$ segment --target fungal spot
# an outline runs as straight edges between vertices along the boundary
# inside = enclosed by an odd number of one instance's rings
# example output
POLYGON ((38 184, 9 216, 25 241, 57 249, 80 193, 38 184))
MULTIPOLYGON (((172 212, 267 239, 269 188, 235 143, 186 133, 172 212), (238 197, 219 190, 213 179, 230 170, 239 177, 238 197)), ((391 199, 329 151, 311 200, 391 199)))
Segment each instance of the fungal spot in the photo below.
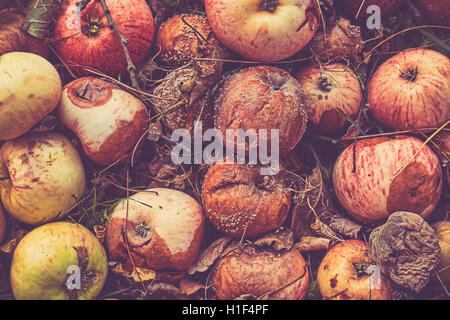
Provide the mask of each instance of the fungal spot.
POLYGON ((337 274, 334 278, 330 279, 330 284, 331 288, 335 288, 337 285, 337 274))

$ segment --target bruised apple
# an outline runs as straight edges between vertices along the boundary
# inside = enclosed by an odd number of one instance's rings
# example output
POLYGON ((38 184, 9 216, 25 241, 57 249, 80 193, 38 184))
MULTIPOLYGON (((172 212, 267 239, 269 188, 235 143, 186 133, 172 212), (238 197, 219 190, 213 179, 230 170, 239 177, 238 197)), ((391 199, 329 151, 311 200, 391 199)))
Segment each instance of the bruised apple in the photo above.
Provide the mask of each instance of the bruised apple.
POLYGON ((14 252, 10 271, 11 285, 14 296, 17 300, 94 300, 103 288, 107 275, 108 267, 106 252, 97 238, 84 226, 67 222, 54 222, 38 227, 27 234, 19 243, 14 252))
MULTIPOLYGON (((84 9, 79 14, 77 4, 80 0, 70 0, 62 2, 62 12, 56 22, 53 36, 59 40, 55 42, 55 48, 63 59, 69 62, 93 68, 105 73, 113 77, 120 75, 124 76, 127 71, 127 63, 120 39, 115 30, 109 27, 108 22, 100 1, 90 1, 84 9)), ((151 48, 154 35, 154 22, 152 14, 145 0, 135 0, 131 2, 127 0, 105 0, 113 20, 122 34, 128 41, 127 47, 132 61, 136 66, 148 55, 151 48)), ((88 74, 81 69, 74 68, 81 74, 88 74)))
POLYGON ((28 224, 39 224, 63 217, 81 198, 85 185, 85 174, 82 162, 76 149, 67 138, 57 133, 36 133, 23 136, 17 139, 5 142, 0 149, 0 192, 1 200, 6 210, 17 219, 28 224))
POLYGON ((436 233, 439 240, 440 250, 441 248, 440 255, 440 260, 438 265, 435 270, 439 272, 439 277, 443 282, 450 283, 450 221, 441 221, 432 225, 432 227, 436 233))
POLYGON ((220 259, 213 271, 211 277, 211 286, 215 289, 218 300, 232 300, 246 295, 250 295, 256 298, 265 296, 269 299, 274 300, 303 300, 309 288, 309 274, 306 262, 300 253, 294 248, 287 250, 278 252, 270 248, 261 248, 248 243, 244 245, 239 245, 235 248, 231 250, 220 259))
POLYGON ((320 15, 316 0, 205 0, 206 13, 213 31, 221 42, 229 48, 248 59, 267 62, 283 60, 293 55, 305 47, 315 34, 320 22, 320 15))
POLYGON ((402 6, 405 0, 335 0, 335 4, 337 8, 341 10, 348 18, 353 19, 357 18, 361 20, 366 19, 369 15, 367 12, 367 7, 374 5, 380 7, 381 18, 388 17, 396 10, 402 6))
POLYGON ((103 80, 91 77, 82 77, 66 85, 63 90, 61 99, 57 109, 58 117, 60 121, 77 135, 81 142, 86 155, 94 162, 101 165, 109 165, 122 158, 134 147, 146 130, 149 120, 145 105, 138 99, 129 93, 110 83, 103 80))
POLYGON ((450 59, 438 52, 428 49, 416 48, 405 50, 389 59, 378 68, 369 81, 367 97, 370 110, 376 120, 388 127, 395 129, 403 129, 436 127, 450 119, 450 59))
POLYGON ((130 254, 135 266, 157 270, 183 270, 188 268, 197 257, 202 243, 205 224, 205 220, 201 206, 194 198, 180 191, 164 188, 154 188, 137 193, 119 204, 112 212, 109 217, 110 221, 106 227, 106 242, 111 260, 120 262, 130 267, 130 254))
POLYGON ((422 141, 414 137, 404 136, 396 136, 391 138, 375 138, 360 140, 347 147, 339 156, 334 166, 333 173, 333 180, 334 190, 339 201, 349 214, 361 222, 376 222, 386 218, 392 213, 399 211, 407 211, 420 214, 424 219, 428 218, 440 199, 442 188, 442 172, 438 158, 429 147, 425 146, 419 151, 422 146, 422 141))
POLYGON ((60 76, 57 71, 50 62, 38 55, 32 53, 20 52, 11 52, 0 56, 0 140, 7 140, 16 138, 24 134, 47 115, 54 110, 57 105, 60 98, 62 88, 60 76))
POLYGON ((24 16, 12 10, 0 10, 0 56, 6 53, 19 51, 35 53, 45 58, 48 56, 48 49, 42 40, 35 38, 22 29, 25 20, 24 16))
POLYGON ((363 95, 359 81, 355 73, 344 64, 336 63, 321 67, 312 64, 297 71, 294 76, 299 82, 306 94, 310 99, 310 106, 308 118, 311 131, 319 134, 326 135, 333 134, 344 128, 347 123, 347 121, 339 109, 351 118, 355 118, 359 111, 363 100, 363 95))
POLYGON ((330 249, 326 254, 319 267, 317 275, 317 279, 320 291, 323 299, 342 300, 390 300, 392 297, 391 287, 385 278, 380 272, 369 252, 369 248, 363 241, 357 240, 348 240, 339 243, 330 249))

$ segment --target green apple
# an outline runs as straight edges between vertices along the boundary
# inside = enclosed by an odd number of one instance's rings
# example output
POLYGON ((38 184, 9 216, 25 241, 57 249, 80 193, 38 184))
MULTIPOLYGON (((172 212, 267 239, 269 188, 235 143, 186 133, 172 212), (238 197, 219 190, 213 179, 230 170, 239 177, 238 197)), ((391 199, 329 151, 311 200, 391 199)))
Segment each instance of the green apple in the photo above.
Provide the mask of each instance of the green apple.
POLYGON ((107 258, 104 248, 96 237, 87 229, 81 225, 67 222, 53 222, 39 227, 28 233, 19 243, 14 252, 10 272, 11 287, 15 298, 19 300, 66 300, 71 299, 88 300, 95 299, 103 287, 107 276, 108 266, 107 258))
POLYGON ((0 197, 5 209, 18 220, 30 224, 39 224, 63 217, 81 199, 85 185, 85 174, 82 162, 76 149, 67 138, 60 134, 47 132, 30 134, 5 142, 0 149, 0 197))
POLYGON ((441 221, 432 225, 432 226, 436 233, 438 237, 441 250, 440 256, 440 260, 439 264, 435 270, 439 272, 438 274, 441 280, 446 283, 450 283, 450 221, 441 221))
POLYGON ((60 76, 57 71, 50 62, 38 55, 32 53, 22 52, 11 52, 0 56, 0 140, 8 140, 16 138, 24 134, 48 114, 55 109, 60 99, 62 88, 60 76))

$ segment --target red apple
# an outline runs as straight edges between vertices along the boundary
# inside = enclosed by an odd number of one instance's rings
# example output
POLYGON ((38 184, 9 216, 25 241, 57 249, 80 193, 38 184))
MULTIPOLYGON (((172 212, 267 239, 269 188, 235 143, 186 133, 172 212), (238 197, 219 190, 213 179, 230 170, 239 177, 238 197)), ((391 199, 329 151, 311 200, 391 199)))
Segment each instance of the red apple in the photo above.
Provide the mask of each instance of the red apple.
POLYGON ((397 136, 392 138, 376 138, 360 140, 347 147, 339 156, 334 166, 333 173, 334 190, 339 201, 349 214, 361 222, 375 222, 386 218, 392 213, 398 211, 407 211, 419 214, 425 219, 429 216, 439 201, 442 189, 442 172, 438 158, 428 146, 424 146, 413 159, 413 157, 422 145, 422 141, 414 137, 402 136, 397 136), (406 166, 400 174, 397 173, 406 166), (408 161, 413 160, 408 166, 408 161))
POLYGON ((57 109, 58 117, 62 123, 76 134, 80 140, 87 156, 94 162, 101 165, 110 165, 124 156, 133 148, 144 133, 149 123, 148 113, 144 104, 138 99, 129 93, 110 83, 93 77, 82 77, 66 85, 63 90, 61 99, 57 109))
POLYGON ((343 64, 338 63, 334 63, 326 66, 320 67, 313 65, 308 66, 297 71, 294 75, 311 101, 308 118, 310 127, 313 132, 323 135, 333 134, 342 129, 349 124, 343 115, 336 109, 339 108, 352 119, 359 113, 363 98, 361 87, 358 79, 356 75, 350 68, 343 64))
POLYGON ((369 81, 367 96, 370 110, 377 121, 391 128, 398 129, 411 129, 411 125, 416 128, 436 127, 450 119, 450 59, 444 55, 435 51, 421 48, 416 48, 403 51, 386 61, 378 68, 369 81))
MULTIPOLYGON (((55 46, 61 57, 68 62, 72 62, 77 64, 94 68, 111 76, 116 77, 120 74, 124 75, 127 71, 127 61, 119 38, 115 30, 109 28, 107 18, 99 1, 91 1, 79 15, 77 11, 77 4, 80 0, 69 0, 62 2, 62 12, 57 20, 54 31, 54 37, 59 41, 55 41, 55 46)), ((135 0, 131 3, 126 0, 105 0, 114 22, 123 35, 128 39, 128 50, 134 65, 139 64, 148 55, 151 48, 154 35, 154 22, 152 14, 145 0, 135 0)), ((80 74, 89 74, 79 69, 75 68, 80 74)))
POLYGON ((268 62, 282 60, 293 55, 305 47, 315 34, 320 22, 320 16, 316 0, 226 0, 205 0, 206 13, 213 31, 221 42, 234 51, 248 59, 268 62))
POLYGON ((111 260, 121 262, 130 267, 130 254, 135 266, 157 270, 167 269, 176 270, 183 270, 188 268, 196 258, 202 244, 205 220, 201 206, 194 198, 180 191, 164 188, 155 188, 140 192, 121 202, 109 216, 110 220, 106 228, 106 242, 111 260), (128 241, 124 238, 126 233, 128 241))
POLYGON ((341 242, 329 250, 323 259, 319 267, 317 275, 317 279, 320 291, 323 299, 340 300, 390 300, 392 296, 391 288, 384 276, 380 273, 376 273, 371 276, 372 272, 379 272, 369 251, 369 247, 362 241, 358 240, 350 240, 341 242))
POLYGON ((336 5, 348 18, 355 19, 359 10, 360 12, 357 18, 361 20, 368 18, 367 8, 372 5, 376 5, 380 8, 381 12, 382 18, 388 17, 397 9, 402 6, 405 0, 336 0, 335 3, 336 5))

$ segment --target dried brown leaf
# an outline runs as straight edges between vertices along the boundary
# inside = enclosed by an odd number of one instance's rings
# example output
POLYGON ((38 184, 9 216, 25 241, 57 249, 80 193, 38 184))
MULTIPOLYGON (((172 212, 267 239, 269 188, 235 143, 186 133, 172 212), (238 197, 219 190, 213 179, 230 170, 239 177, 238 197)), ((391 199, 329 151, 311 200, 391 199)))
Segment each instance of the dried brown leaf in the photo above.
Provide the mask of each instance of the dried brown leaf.
POLYGON ((26 235, 27 231, 24 229, 19 228, 12 233, 11 238, 8 242, 4 243, 0 248, 0 252, 1 251, 9 255, 13 253, 16 247, 22 238, 26 235))
POLYGON ((358 235, 362 228, 362 226, 353 221, 338 214, 336 214, 332 216, 331 215, 329 225, 331 229, 343 236, 352 239, 357 239, 358 235))
POLYGON ((281 228, 273 232, 265 235, 255 241, 255 245, 262 247, 270 247, 277 251, 285 250, 289 250, 293 245, 294 240, 293 239, 293 235, 292 231, 286 228, 281 228))
POLYGON ((196 261, 192 264, 188 270, 188 274, 192 275, 196 273, 203 272, 207 271, 214 263, 218 258, 222 256, 227 246, 233 238, 229 237, 222 237, 213 242, 213 243, 200 254, 196 261))
POLYGON ((328 250, 332 242, 330 239, 326 238, 316 237, 311 236, 308 236, 304 237, 298 242, 294 244, 294 248, 301 252, 307 252, 324 250, 328 250))

